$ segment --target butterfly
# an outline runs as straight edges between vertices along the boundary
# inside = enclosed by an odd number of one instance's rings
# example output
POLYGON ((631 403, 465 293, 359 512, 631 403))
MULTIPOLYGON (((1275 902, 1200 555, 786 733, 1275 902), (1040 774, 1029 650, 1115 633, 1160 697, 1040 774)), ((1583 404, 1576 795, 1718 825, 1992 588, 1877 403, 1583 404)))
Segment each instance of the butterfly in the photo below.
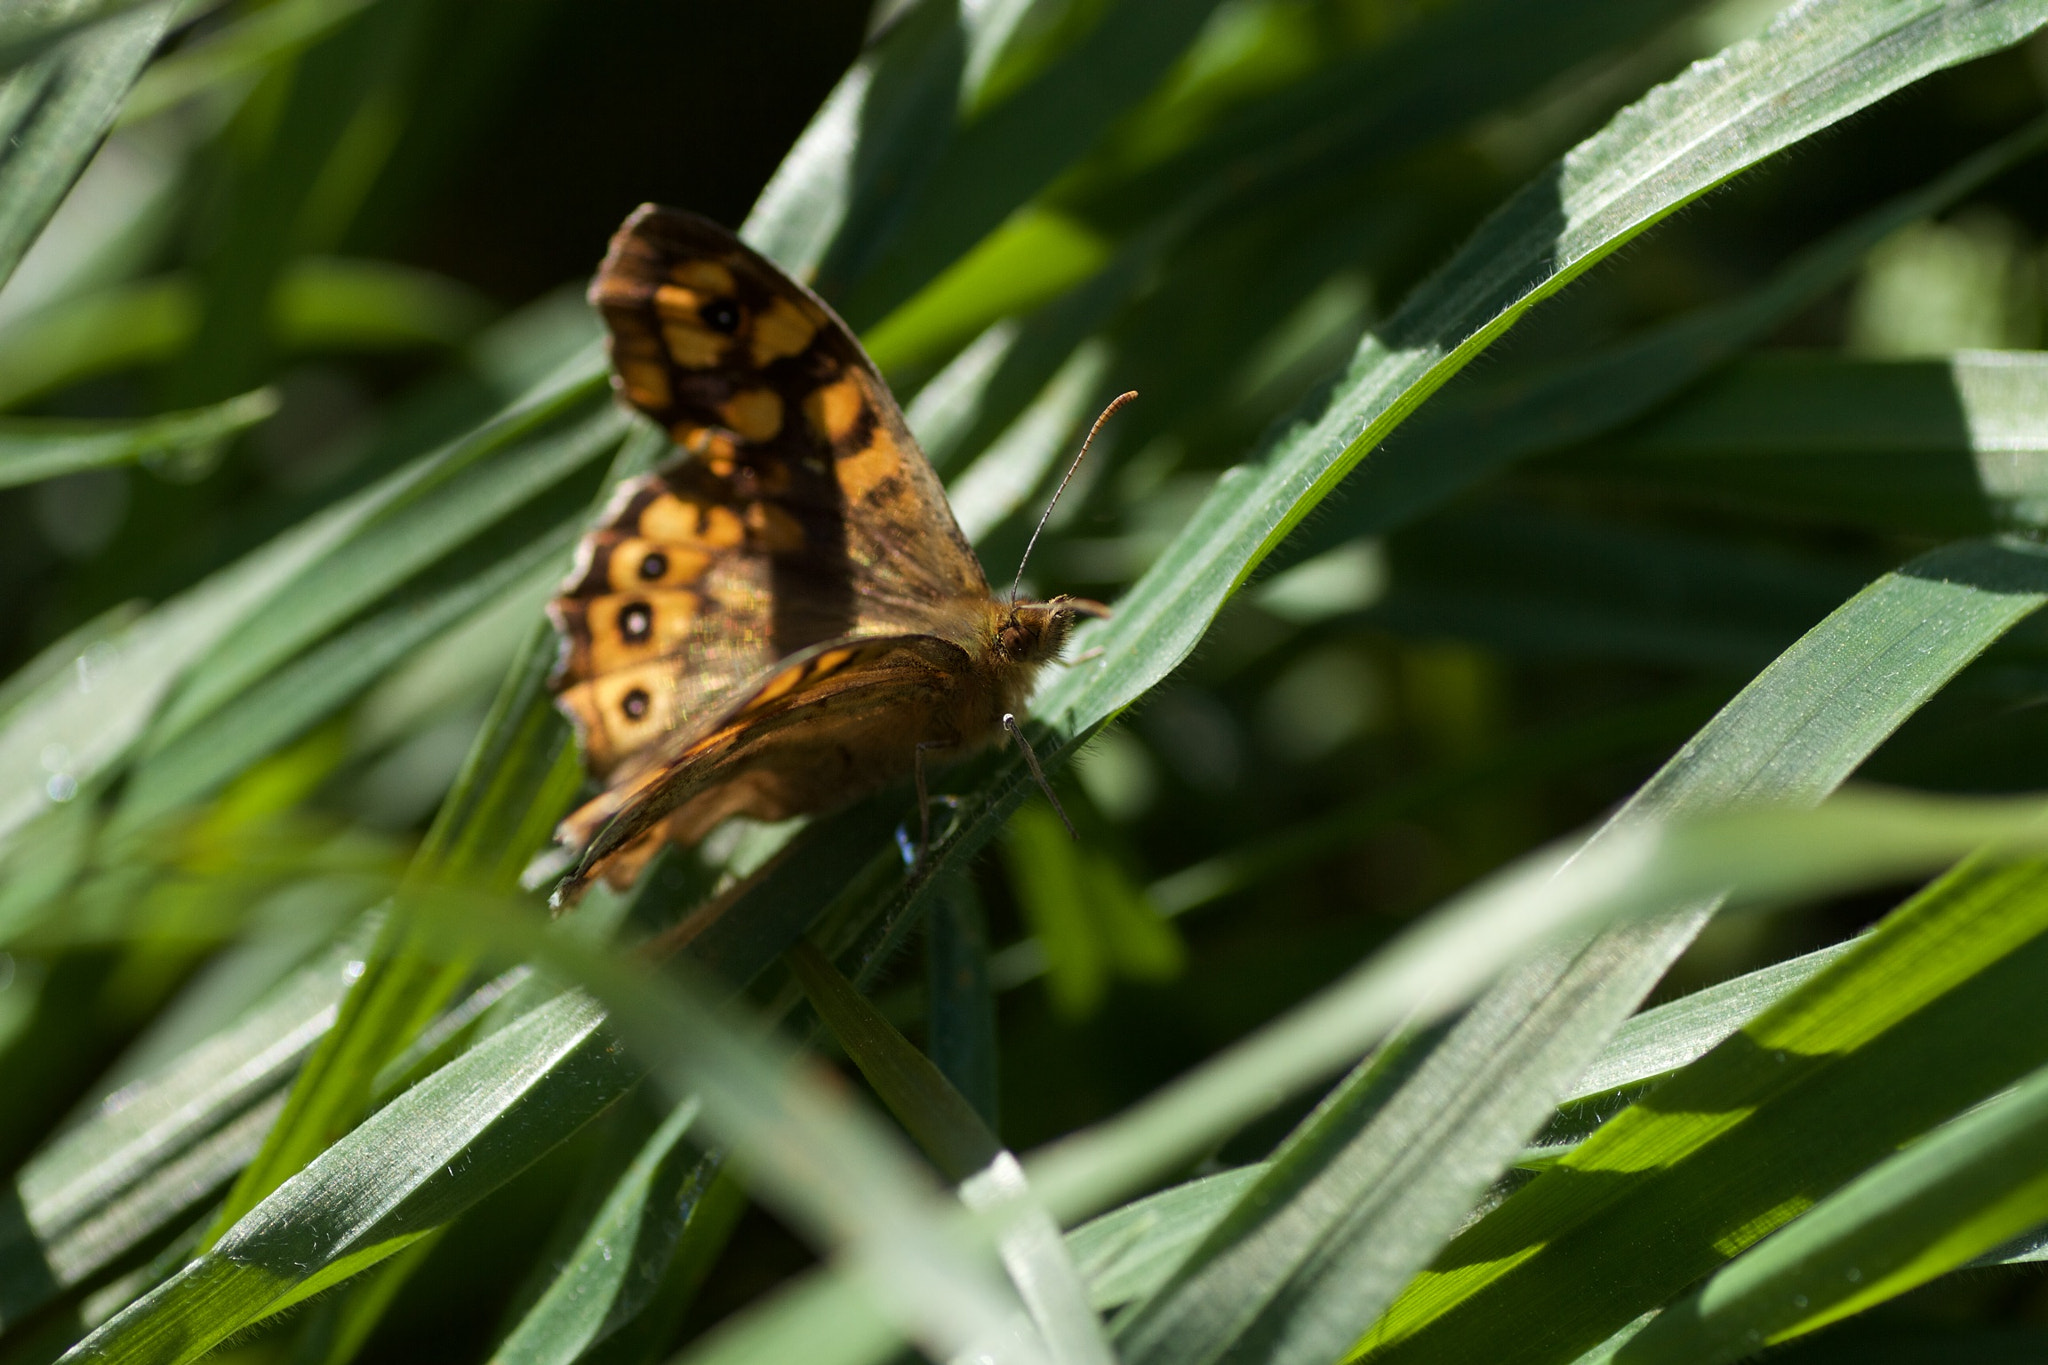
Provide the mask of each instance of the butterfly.
POLYGON ((1012 734, 1049 798, 1051 793, 1017 723, 1039 668, 1056 658, 1078 616, 1108 614, 1100 604, 1062 596, 1039 602, 996 597, 888 387, 849 329, 818 296, 709 219, 649 204, 633 212, 614 236, 588 294, 607 326, 615 392, 666 430, 678 451, 661 469, 618 486, 548 610, 562 643, 551 685, 602 791, 560 823, 556 841, 574 860, 554 899, 566 905, 596 876, 626 888, 666 841, 690 846, 732 816, 774 821, 825 810, 912 775, 926 817, 925 763, 956 758, 1012 734))

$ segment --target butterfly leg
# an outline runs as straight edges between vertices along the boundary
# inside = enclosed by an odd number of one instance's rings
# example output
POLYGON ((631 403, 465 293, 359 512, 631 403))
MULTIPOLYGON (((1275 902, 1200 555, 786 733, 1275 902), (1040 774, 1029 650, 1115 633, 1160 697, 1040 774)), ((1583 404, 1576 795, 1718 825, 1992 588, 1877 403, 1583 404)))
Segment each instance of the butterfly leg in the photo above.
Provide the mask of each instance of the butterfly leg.
POLYGON ((1002 718, 1003 726, 1017 744, 1025 759, 1030 772, 1072 838, 1078 842, 1078 833, 1065 812, 1047 779, 1036 755, 1024 734, 1014 714, 1005 713, 1002 718))

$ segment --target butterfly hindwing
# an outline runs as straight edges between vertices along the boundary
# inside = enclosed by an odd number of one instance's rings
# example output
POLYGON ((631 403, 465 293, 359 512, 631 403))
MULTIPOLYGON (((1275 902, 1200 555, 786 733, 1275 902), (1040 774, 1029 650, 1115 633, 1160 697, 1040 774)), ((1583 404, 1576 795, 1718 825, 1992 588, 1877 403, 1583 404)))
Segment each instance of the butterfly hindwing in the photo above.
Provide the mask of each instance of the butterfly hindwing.
POLYGON ((679 752, 633 776, 577 812, 564 824, 584 853, 575 876, 579 880, 613 857, 635 866, 663 839, 692 844, 723 820, 738 813, 772 821, 834 804, 842 794, 871 786, 876 774, 894 775, 918 744, 960 739, 949 713, 957 691, 971 676, 971 658, 960 646, 928 634, 832 640, 801 652, 743 690, 679 752), (632 846, 641 845, 642 858, 631 857, 632 846))

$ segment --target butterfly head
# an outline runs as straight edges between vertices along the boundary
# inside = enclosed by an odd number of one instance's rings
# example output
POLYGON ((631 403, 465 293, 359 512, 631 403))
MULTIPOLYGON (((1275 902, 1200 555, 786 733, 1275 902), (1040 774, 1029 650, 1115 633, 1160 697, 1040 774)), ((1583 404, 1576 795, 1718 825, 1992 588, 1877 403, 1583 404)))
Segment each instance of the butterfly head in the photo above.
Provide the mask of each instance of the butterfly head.
POLYGON ((1077 618, 1084 616, 1106 617, 1110 612, 1102 604, 1091 600, 1062 595, 1045 602, 1012 602, 996 634, 996 651, 1008 662, 1023 665, 1043 664, 1057 657, 1077 618))

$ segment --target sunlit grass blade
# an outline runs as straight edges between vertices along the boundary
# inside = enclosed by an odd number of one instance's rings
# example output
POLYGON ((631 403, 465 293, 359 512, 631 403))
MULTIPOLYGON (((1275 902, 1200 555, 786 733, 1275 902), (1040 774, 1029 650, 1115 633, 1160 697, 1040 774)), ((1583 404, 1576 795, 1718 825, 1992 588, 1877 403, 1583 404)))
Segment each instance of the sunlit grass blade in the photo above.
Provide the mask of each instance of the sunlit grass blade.
POLYGON ((496 1187, 599 1112, 630 1080, 626 1060, 597 1031, 603 1013, 585 999, 568 994, 514 1022, 371 1117, 342 1145, 318 1159, 172 1279, 114 1318, 75 1349, 82 1357, 115 1361, 183 1361, 195 1358, 227 1335, 391 1255, 431 1232, 483 1190, 496 1187), (562 1075, 565 1067, 580 1081, 536 1104, 527 1095, 538 1078, 562 1075))
MULTIPOLYGON (((570 1255, 541 1296, 491 1356, 495 1365, 568 1365, 649 1308, 649 1298, 687 1229, 705 1236, 707 1223, 729 1228, 743 1207, 739 1191, 729 1176, 721 1176, 722 1160, 702 1154, 685 1139, 700 1107, 693 1101, 677 1106, 648 1139, 612 1189, 570 1255)), ((663 1311, 672 1318, 678 1305, 663 1304, 663 1311)))
POLYGON ((1032 1196, 1013 1157, 967 1101, 928 1058, 911 1046, 814 946, 802 940, 785 957, 810 1002, 887 1107, 949 1180, 959 1183, 962 1200, 1002 1221, 997 1250, 1038 1330, 1050 1360, 1075 1365, 1107 1365, 1114 1359, 1057 1228, 1032 1196))
MULTIPOLYGON (((1570 937, 1521 961, 1486 993, 1417 1067, 1415 1077, 1382 1104, 1332 1107, 1326 1131, 1298 1135, 1294 1162, 1244 1205, 1244 1217, 1281 1244, 1218 1240, 1198 1253, 1150 1310, 1155 1352, 1248 1340, 1270 1358, 1293 1360, 1342 1351, 1431 1257, 1711 912, 1712 887, 1698 904, 1670 901, 1666 918, 1617 928, 1589 942, 1570 937)), ((1668 818, 1755 800, 1810 802, 1822 797, 1973 657, 2048 599, 2042 562, 2034 555, 1991 545, 1963 545, 1928 556, 1865 590, 1816 627, 1737 696, 1644 786, 1586 849, 1588 856, 1642 818, 1668 818)))
POLYGON ((209 469, 222 441, 267 419, 276 411, 278 400, 274 390, 260 390, 202 409, 122 422, 33 419, 0 420, 0 487, 23 484, 81 470, 140 463, 183 477, 209 469))
POLYGON ((1744 296, 1685 314, 1630 342, 1559 369, 1500 384, 1467 383, 1426 408, 1353 474, 1331 514, 1302 529, 1280 555, 1283 563, 1305 558, 1349 538, 1401 526, 1514 461, 1593 439, 1641 416, 1756 342, 1853 274, 1872 247, 1900 228, 1952 205, 2048 146, 2048 120, 2039 120, 1983 149, 1926 185, 1849 222, 1793 256, 1770 279, 1744 296))
POLYGON ((2042 1064, 2044 1042, 2021 1022, 2048 969, 2048 905, 2040 864, 1975 861, 1931 886, 1810 981, 1620 1116, 1455 1241, 1377 1326, 1366 1343, 1369 1359, 1569 1361, 1803 1211, 1888 1152, 2042 1064), (1514 1308, 1534 1294, 1545 1306, 1537 1318, 1514 1308))
POLYGON ((163 35, 175 5, 165 0, 126 11, 74 34, 0 82, 0 284, 4 284, 57 207, 113 121, 122 100, 163 35))
POLYGON ((1750 1356, 1759 1340, 1773 1345, 1884 1302, 1968 1261, 1977 1254, 2048 1218, 2048 1075, 2040 1072, 1868 1170, 1769 1239, 1715 1274, 1693 1294, 1664 1312, 1614 1356, 1628 1365, 1680 1360, 1708 1365, 1750 1356))
POLYGON ((363 944, 346 939, 284 981, 240 1020, 182 1055, 174 1064, 123 1092, 123 1101, 67 1132, 24 1165, 14 1181, 22 1219, 0 1236, 0 1323, 12 1324, 60 1291, 72 1289, 181 1217, 191 1218, 194 1203, 222 1186, 253 1154, 281 1104, 283 1083, 327 1026, 360 958, 363 944))

